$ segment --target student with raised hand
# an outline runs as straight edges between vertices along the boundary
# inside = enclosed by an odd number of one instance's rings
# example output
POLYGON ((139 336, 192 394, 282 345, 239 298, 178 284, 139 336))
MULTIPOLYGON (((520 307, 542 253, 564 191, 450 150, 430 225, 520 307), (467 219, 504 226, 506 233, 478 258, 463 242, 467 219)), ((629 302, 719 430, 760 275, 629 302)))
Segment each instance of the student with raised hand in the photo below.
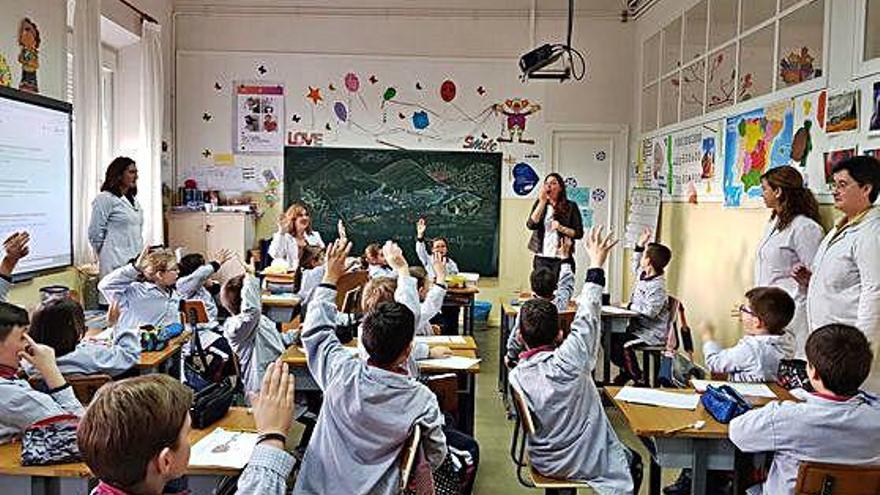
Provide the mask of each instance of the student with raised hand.
POLYGON ((11 285, 10 276, 18 261, 28 254, 28 233, 22 232, 13 234, 4 241, 5 255, 0 264, 0 398, 0 444, 6 443, 21 435, 26 428, 38 421, 63 414, 82 415, 83 409, 55 363, 55 356, 52 348, 35 342, 27 334, 29 320, 27 310, 5 301, 11 285), (48 390, 47 394, 34 390, 27 381, 17 377, 21 360, 32 366, 42 375, 48 390))
POLYGON ((425 218, 420 218, 417 222, 416 227, 417 231, 416 250, 417 256, 419 260, 428 273, 429 277, 437 281, 445 282, 445 277, 439 278, 434 268, 434 264, 433 256, 439 254, 444 261, 445 274, 452 275, 459 273, 458 265, 448 256, 448 242, 446 238, 442 237, 436 237, 431 240, 431 253, 427 251, 425 236, 427 226, 425 218))
POLYGON ((179 279, 175 285, 184 300, 198 300, 203 302, 209 321, 217 320, 218 310, 212 293, 208 288, 209 278, 221 269, 221 267, 233 257, 232 251, 221 248, 210 262, 206 263, 203 254, 193 253, 183 256, 179 262, 179 279))
POLYGON ((398 494, 400 472, 398 458, 414 424, 419 424, 423 432, 421 448, 431 468, 438 468, 447 454, 442 415, 435 396, 428 388, 399 370, 410 354, 416 317, 407 306, 398 302, 381 302, 365 316, 361 338, 370 358, 366 361, 354 356, 342 346, 335 334, 336 310, 336 283, 345 270, 345 258, 350 248, 349 243, 337 241, 329 248, 323 282, 316 290, 305 321, 302 339, 307 353, 309 370, 324 394, 324 404, 303 461, 294 492, 300 494, 398 494))
POLYGON ((428 272, 420 267, 410 267, 410 275, 417 281, 417 293, 420 301, 419 310, 419 322, 415 331, 417 336, 427 336, 434 335, 433 326, 429 321, 441 312, 447 289, 445 282, 446 268, 446 261, 438 251, 431 256, 433 269, 436 278, 433 282, 428 272))
POLYGON ((807 340, 805 348, 809 380, 815 392, 809 393, 797 388, 793 393, 801 402, 775 401, 733 419, 729 426, 729 438, 742 452, 774 452, 773 461, 766 480, 757 492, 771 495, 794 495, 799 465, 803 460, 846 465, 880 465, 880 398, 862 390, 871 368, 872 353, 869 341, 859 329, 843 324, 830 324, 813 331, 807 340))
MULTIPOLYGON (((185 475, 189 463, 191 450, 189 436, 192 430, 189 411, 192 401, 192 391, 168 375, 157 374, 109 383, 100 389, 84 414, 77 432, 78 445, 86 463, 99 482, 91 495, 161 495, 166 484, 185 475)), ((286 481, 295 460, 282 447, 292 419, 294 384, 286 365, 275 362, 267 373, 263 388, 253 412, 259 438, 248 463, 238 480, 238 493, 245 495, 282 495, 286 493, 286 481)))
POLYGON ((605 237, 601 227, 593 227, 585 243, 590 262, 585 285, 577 299, 578 307, 569 335, 563 340, 558 325, 558 311, 552 303, 543 299, 533 299, 526 302, 521 311, 521 334, 527 350, 522 354, 520 362, 510 373, 510 385, 521 394, 535 420, 537 432, 527 438, 528 459, 539 473, 556 478, 586 482, 599 493, 630 494, 638 492, 642 474, 639 454, 621 444, 604 411, 601 398, 591 375, 596 363, 601 330, 601 298, 605 280, 603 266, 611 249, 617 242, 610 233, 605 237))

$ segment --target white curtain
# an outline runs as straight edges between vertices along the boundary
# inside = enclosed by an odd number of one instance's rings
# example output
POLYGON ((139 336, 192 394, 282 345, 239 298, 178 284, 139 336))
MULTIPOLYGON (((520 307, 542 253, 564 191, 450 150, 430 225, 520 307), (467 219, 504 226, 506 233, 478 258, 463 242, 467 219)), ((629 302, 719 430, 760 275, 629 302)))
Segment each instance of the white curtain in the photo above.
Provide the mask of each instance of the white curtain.
POLYGON ((144 211, 144 242, 149 245, 164 243, 162 205, 161 150, 164 96, 161 38, 161 27, 157 24, 144 20, 142 29, 141 48, 140 124, 142 143, 138 164, 139 175, 138 184, 138 199, 144 211))
POLYGON ((75 0, 73 37, 74 41, 73 61, 74 93, 73 107, 74 113, 74 230, 74 260, 76 264, 86 263, 94 260, 87 236, 87 231, 91 213, 91 202, 97 194, 105 170, 100 162, 102 145, 102 102, 101 77, 100 0, 75 0))

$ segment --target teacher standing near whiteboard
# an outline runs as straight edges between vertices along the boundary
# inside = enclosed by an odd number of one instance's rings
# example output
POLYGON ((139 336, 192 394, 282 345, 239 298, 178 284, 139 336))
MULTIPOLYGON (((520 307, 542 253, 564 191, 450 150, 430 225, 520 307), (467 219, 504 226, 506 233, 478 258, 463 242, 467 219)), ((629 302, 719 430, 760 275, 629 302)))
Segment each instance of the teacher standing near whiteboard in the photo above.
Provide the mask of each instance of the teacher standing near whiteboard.
POLYGON ((820 221, 818 203, 810 190, 805 187, 802 176, 796 169, 790 166, 781 166, 770 170, 761 177, 762 192, 765 205, 773 211, 757 250, 754 273, 754 285, 778 287, 786 291, 795 302, 795 314, 787 329, 793 334, 795 357, 803 359, 806 339, 809 334, 806 312, 806 289, 800 286, 791 274, 794 267, 800 264, 810 266, 824 234, 820 221))
MULTIPOLYGON (((307 207, 303 204, 295 203, 286 210, 281 216, 278 223, 278 230, 273 236, 268 249, 268 253, 273 259, 273 264, 277 261, 286 263, 289 270, 295 270, 299 265, 299 255, 302 249, 307 246, 318 246, 323 248, 325 245, 319 232, 312 230, 311 218, 307 207)), ((342 232, 341 223, 339 228, 342 232)))
POLYGON ((583 235, 582 217, 576 204, 568 199, 564 181, 558 173, 552 173, 547 175, 539 192, 539 198, 534 204, 526 224, 527 228, 533 232, 528 244, 528 249, 534 253, 533 268, 537 268, 543 266, 549 268, 555 273, 559 273, 559 268, 562 263, 570 263, 574 272, 574 244, 572 244, 571 255, 565 259, 559 259, 558 250, 563 238, 581 239, 583 235))
POLYGON ((116 157, 107 168, 101 190, 92 203, 92 211, 88 234, 89 241, 98 257, 100 278, 139 255, 143 248, 142 228, 143 224, 143 212, 136 199, 138 173, 135 161, 127 157, 116 157))

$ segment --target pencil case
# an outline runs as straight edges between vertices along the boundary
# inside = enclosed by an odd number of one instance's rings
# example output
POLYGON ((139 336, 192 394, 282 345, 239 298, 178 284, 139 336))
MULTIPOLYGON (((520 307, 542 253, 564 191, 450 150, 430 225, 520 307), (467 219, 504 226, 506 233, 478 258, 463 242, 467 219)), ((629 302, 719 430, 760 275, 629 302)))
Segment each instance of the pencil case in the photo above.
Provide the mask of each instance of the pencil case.
POLYGON ((705 392, 702 394, 701 401, 704 407, 714 419, 721 423, 727 424, 734 418, 750 410, 752 406, 734 389, 728 385, 722 385, 717 387, 712 385, 708 385, 705 392))

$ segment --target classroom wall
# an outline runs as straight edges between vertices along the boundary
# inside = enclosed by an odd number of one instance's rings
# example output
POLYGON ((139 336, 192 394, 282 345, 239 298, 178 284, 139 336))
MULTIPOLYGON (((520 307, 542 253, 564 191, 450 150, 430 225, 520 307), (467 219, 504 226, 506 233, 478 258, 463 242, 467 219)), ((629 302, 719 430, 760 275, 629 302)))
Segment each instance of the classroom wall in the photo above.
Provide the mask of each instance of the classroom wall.
MULTIPOLYGON (((451 11, 444 14, 434 11, 421 15, 416 11, 383 15, 344 15, 340 12, 309 15, 269 8, 205 9, 187 6, 188 2, 178 2, 175 14, 176 50, 181 51, 251 52, 454 58, 510 58, 512 63, 531 47, 528 17, 515 14, 472 16, 451 11)), ((575 24, 574 45, 586 54, 589 74, 584 82, 544 83, 545 91, 542 113, 547 128, 553 124, 628 123, 632 116, 633 24, 621 24, 617 19, 579 17, 575 24)), ((502 199, 500 278, 481 281, 480 299, 493 302, 493 321, 498 322, 498 298, 526 288, 532 259, 526 248, 528 238, 524 225, 533 199, 502 199)), ((565 19, 561 15, 538 16, 536 23, 536 44, 564 39, 565 19)), ((268 237, 274 229, 278 209, 269 209, 258 223, 257 237, 268 237)), ((178 88, 187 82, 178 80, 178 88)))
MULTIPOLYGON (((770 213, 766 208, 724 208, 720 203, 692 204, 663 202, 658 237, 673 250, 673 258, 667 276, 668 292, 682 299, 687 309, 688 322, 693 329, 702 321, 708 321, 717 327, 716 337, 725 345, 733 345, 741 335, 740 321, 729 316, 731 307, 743 301, 743 293, 752 286, 755 252, 770 213)), ((865 109, 871 106, 865 101, 870 99, 869 80, 852 81, 852 59, 856 2, 849 0, 825 0, 830 3, 830 45, 826 54, 829 90, 862 87, 862 131, 833 138, 833 148, 842 148, 855 143, 867 141, 865 109)), ((635 67, 642 67, 641 43, 673 18, 697 3, 697 0, 662 0, 635 23, 635 67)), ((639 129, 640 70, 633 72, 633 115, 630 128, 639 129)), ((839 216, 830 204, 822 204, 821 212, 826 231, 839 216)), ((631 132, 630 157, 635 156, 640 137, 640 132, 631 132)), ((626 294, 631 291, 634 277, 629 272, 625 279, 626 294)), ((724 116, 738 114, 747 109, 731 108, 724 116)))

